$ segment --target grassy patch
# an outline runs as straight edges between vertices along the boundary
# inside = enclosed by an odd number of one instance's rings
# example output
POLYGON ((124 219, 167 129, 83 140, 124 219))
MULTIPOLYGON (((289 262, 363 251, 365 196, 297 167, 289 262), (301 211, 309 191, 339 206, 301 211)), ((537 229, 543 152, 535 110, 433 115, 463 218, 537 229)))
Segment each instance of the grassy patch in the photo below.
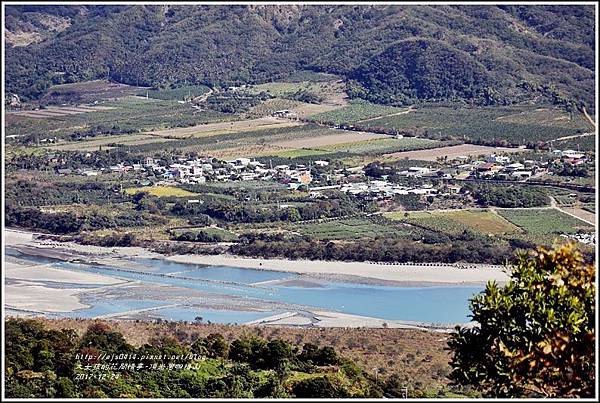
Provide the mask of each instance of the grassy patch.
POLYGON ((405 109, 375 104, 364 101, 355 101, 351 104, 340 109, 310 116, 317 121, 330 122, 337 124, 351 124, 365 119, 369 119, 380 116, 383 116, 404 111, 405 109))
POLYGON ((417 138, 402 138, 400 139, 390 138, 388 139, 380 139, 346 143, 331 145, 320 147, 320 149, 337 152, 344 152, 362 154, 370 154, 375 153, 379 154, 428 148, 441 144, 440 142, 433 140, 417 138))
POLYGON ((499 214, 528 233, 534 236, 543 236, 576 233, 580 229, 592 229, 589 225, 582 221, 559 211, 555 209, 497 209, 499 214))
POLYGON ((273 155, 282 158, 291 158, 306 157, 331 154, 330 152, 321 150, 309 149, 296 149, 294 150, 289 150, 278 152, 273 155))
POLYGON ((141 91, 137 94, 140 96, 146 96, 146 94, 151 98, 163 100, 182 100, 190 98, 199 96, 208 92, 209 88, 203 85, 194 85, 192 86, 185 86, 177 88, 172 89, 156 90, 149 90, 141 91))
POLYGON ((515 233, 519 232, 519 228, 494 212, 487 210, 458 210, 456 211, 424 212, 398 212, 386 213, 385 216, 393 220, 400 220, 439 232, 455 235, 462 233, 465 230, 472 230, 484 234, 499 235, 515 233))
POLYGON ((266 92, 278 97, 283 96, 288 96, 299 91, 305 91, 326 97, 339 91, 340 89, 340 85, 334 81, 323 81, 319 82, 309 81, 295 81, 293 82, 275 82, 256 85, 251 88, 251 92, 266 92))
POLYGON ((197 196, 197 194, 188 191, 177 187, 171 186, 150 186, 146 187, 128 188, 124 191, 128 194, 135 194, 139 192, 147 192, 152 195, 159 197, 167 197, 171 196, 180 197, 186 197, 197 196))
POLYGON ((356 218, 351 219, 335 220, 326 222, 302 224, 297 225, 293 228, 302 234, 321 240, 346 240, 362 238, 393 237, 404 234, 397 228, 393 226, 388 226, 374 222, 368 219, 356 218))

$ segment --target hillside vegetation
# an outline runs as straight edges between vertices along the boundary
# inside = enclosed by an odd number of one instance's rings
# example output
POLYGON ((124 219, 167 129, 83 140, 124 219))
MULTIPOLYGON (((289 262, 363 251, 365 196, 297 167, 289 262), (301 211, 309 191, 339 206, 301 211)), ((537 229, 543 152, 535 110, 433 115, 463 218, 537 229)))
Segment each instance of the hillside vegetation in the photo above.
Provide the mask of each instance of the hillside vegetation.
POLYGON ((590 6, 409 6, 388 5, 366 6, 252 5, 248 6, 162 6, 8 6, 6 14, 7 91, 26 99, 37 98, 52 84, 107 78, 126 84, 162 87, 205 84, 209 86, 267 82, 305 71, 317 71, 341 75, 348 82, 352 95, 387 104, 402 104, 418 99, 457 99, 489 103, 508 103, 542 95, 572 99, 593 109, 595 56, 594 41, 594 9, 590 6))

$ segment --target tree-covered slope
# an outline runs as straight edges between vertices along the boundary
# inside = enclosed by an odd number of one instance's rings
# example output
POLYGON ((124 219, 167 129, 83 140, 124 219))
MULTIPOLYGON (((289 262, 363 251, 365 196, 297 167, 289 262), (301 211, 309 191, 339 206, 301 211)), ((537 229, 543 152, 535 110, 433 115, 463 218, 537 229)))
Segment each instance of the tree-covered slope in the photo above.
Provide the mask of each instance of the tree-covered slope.
POLYGON ((374 102, 406 104, 419 100, 454 100, 482 98, 493 83, 485 67, 464 51, 455 49, 440 41, 423 39, 402 41, 390 47, 354 71, 349 77, 357 81, 363 87, 353 90, 355 94, 374 102))
POLYGON ((6 40, 7 90, 27 98, 38 97, 49 84, 107 77, 123 83, 158 86, 202 83, 211 85, 271 81, 297 70, 313 70, 339 74, 346 78, 355 78, 378 102, 391 103, 396 98, 458 98, 471 100, 487 87, 500 94, 499 98, 510 101, 518 97, 517 85, 524 81, 540 86, 554 86, 562 95, 592 105, 594 96, 595 51, 594 46, 594 8, 589 6, 445 6, 357 5, 351 6, 318 5, 156 6, 88 6, 66 7, 34 6, 7 6, 6 37, 33 31, 37 39, 29 43, 6 40), (52 29, 43 24, 50 18, 61 18, 60 29, 52 29), (431 73, 431 83, 419 77, 431 73))

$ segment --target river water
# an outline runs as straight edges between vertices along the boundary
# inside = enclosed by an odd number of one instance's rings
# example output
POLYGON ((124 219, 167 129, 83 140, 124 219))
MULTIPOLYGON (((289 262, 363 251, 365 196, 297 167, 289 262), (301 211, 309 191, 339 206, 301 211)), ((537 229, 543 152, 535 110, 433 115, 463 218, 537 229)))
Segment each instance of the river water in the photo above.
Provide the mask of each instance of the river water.
MULTIPOLYGON (((24 255, 14 249, 6 248, 6 255, 39 264, 49 264, 53 267, 67 270, 91 272, 154 285, 171 286, 220 296, 224 298, 239 298, 267 302, 274 306, 278 303, 304 306, 315 310, 332 311, 384 319, 443 324, 465 323, 469 321, 468 301, 474 294, 483 290, 484 286, 436 286, 416 287, 371 285, 311 278, 292 273, 219 266, 208 266, 178 263, 159 259, 140 259, 132 260, 136 268, 76 263, 38 256, 24 255)), ((127 311, 164 307, 152 311, 152 316, 166 319, 192 321, 198 316, 214 323, 243 323, 283 312, 274 308, 270 311, 209 309, 183 305, 169 306, 169 302, 155 299, 131 298, 124 295, 117 299, 86 301, 92 307, 60 315, 87 318, 127 311)))

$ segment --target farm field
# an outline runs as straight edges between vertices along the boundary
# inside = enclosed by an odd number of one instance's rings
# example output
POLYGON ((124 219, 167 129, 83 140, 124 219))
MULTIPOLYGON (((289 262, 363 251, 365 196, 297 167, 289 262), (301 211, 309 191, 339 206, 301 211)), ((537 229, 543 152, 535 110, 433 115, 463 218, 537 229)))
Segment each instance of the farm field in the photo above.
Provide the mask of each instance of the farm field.
POLYGON ((291 227, 296 231, 304 235, 310 236, 319 240, 345 240, 361 238, 396 237, 402 235, 408 234, 408 231, 404 233, 396 227, 380 224, 366 218, 351 218, 353 219, 331 220, 333 221, 300 224, 291 227))
POLYGON ((475 209, 471 210, 440 211, 424 212, 397 212, 385 213, 384 216, 393 220, 398 220, 403 221, 427 228, 438 232, 442 232, 450 234, 459 234, 468 229, 474 231, 484 234, 499 235, 511 234, 520 232, 519 228, 494 212, 490 210, 482 210, 475 209))
POLYGON ((530 234, 537 237, 558 235, 562 233, 576 233, 579 229, 588 231, 592 231, 592 226, 580 220, 555 209, 547 208, 549 209, 538 209, 534 210, 528 209, 496 209, 500 215, 530 234))
POLYGON ((125 192, 132 195, 141 192, 147 192, 152 195, 160 197, 167 197, 171 196, 178 197, 190 197, 195 196, 198 194, 177 187, 171 186, 150 186, 146 187, 142 187, 130 188, 125 189, 125 192))
POLYGON ((137 95, 143 97, 147 96, 151 98, 163 100, 183 100, 187 98, 191 98, 199 96, 209 92, 210 88, 206 86, 202 85, 193 85, 189 86, 184 86, 173 89, 151 90, 140 91, 137 95))
MULTIPOLYGON (((252 130, 217 134, 210 136, 191 137, 174 140, 168 144, 169 149, 192 151, 220 158, 247 157, 252 157, 268 155, 274 155, 283 151, 292 150, 302 148, 304 144, 310 145, 314 143, 318 143, 321 138, 332 141, 328 136, 345 136, 346 131, 334 130, 315 125, 307 124, 294 125, 290 126, 285 121, 278 127, 259 127, 252 130)), ((164 147, 160 144, 147 144, 136 147, 133 151, 142 153, 160 150, 164 147)), ((334 142, 344 142, 343 137, 335 137, 334 142)))
POLYGON ((373 133, 337 130, 333 131, 329 134, 324 133, 320 136, 316 136, 307 138, 286 140, 282 141, 276 141, 272 143, 274 146, 297 148, 310 148, 357 142, 368 140, 389 138, 388 136, 373 133))
POLYGON ((410 151, 387 154, 383 156, 386 159, 405 159, 429 161, 435 161, 439 158, 445 158, 451 160, 460 156, 476 156, 494 153, 512 153, 523 152, 524 150, 516 148, 483 146, 471 144, 462 144, 444 147, 440 147, 433 149, 410 151))
POLYGON ((403 150, 425 149, 434 148, 444 143, 433 140, 416 138, 404 138, 400 139, 388 138, 379 138, 377 139, 342 143, 320 146, 278 151, 273 154, 275 157, 286 158, 315 157, 320 156, 325 157, 329 156, 332 157, 345 159, 354 157, 371 155, 376 160, 382 153, 395 152, 403 150))
POLYGON ((317 121, 339 124, 353 124, 363 120, 403 112, 407 110, 406 108, 399 108, 375 104, 364 101, 353 101, 351 104, 335 111, 312 115, 311 118, 317 121))
POLYGON ((595 223, 596 221, 596 217, 595 212, 590 211, 584 208, 578 207, 564 207, 563 210, 574 215, 579 218, 590 223, 595 223))
MULTIPOLYGON (((281 98, 272 98, 266 100, 255 106, 251 108, 249 112, 246 113, 247 116, 251 118, 255 118, 267 116, 271 116, 275 111, 284 110, 294 110, 301 105, 306 104, 299 101, 281 98)), ((310 103, 305 105, 311 105, 310 103)))
POLYGON ((344 91, 344 85, 336 80, 331 80, 329 81, 308 81, 288 82, 284 81, 280 82, 274 82, 255 85, 250 88, 250 91, 255 93, 266 92, 277 97, 288 96, 301 91, 306 91, 327 98, 344 91))
POLYGON ((291 158, 289 159, 304 157, 308 157, 325 156, 333 152, 316 149, 301 148, 303 149, 296 149, 288 150, 277 152, 275 152, 274 156, 282 158, 291 158))
POLYGON ((83 113, 95 112, 113 109, 115 108, 103 106, 74 105, 72 106, 52 106, 37 110, 27 110, 23 111, 7 112, 7 115, 11 116, 12 119, 21 117, 36 118, 40 119, 58 117, 83 113))
POLYGON ((270 116, 276 111, 286 109, 297 114, 299 118, 306 118, 313 115, 342 108, 345 101, 343 98, 338 97, 338 99, 331 99, 319 104, 308 103, 289 99, 279 98, 275 98, 269 99, 252 108, 245 115, 251 118, 270 116))
POLYGON ((236 133, 248 131, 252 131, 258 129, 268 129, 299 126, 301 123, 273 117, 265 117, 249 120, 240 120, 224 122, 209 123, 187 127, 169 129, 153 131, 149 133, 160 137, 171 138, 181 138, 202 137, 215 136, 223 134, 236 133))
POLYGON ((440 144, 440 142, 433 140, 417 138, 410 138, 406 137, 401 139, 391 138, 385 138, 370 140, 329 145, 321 147, 322 150, 336 152, 359 153, 384 153, 395 152, 403 150, 411 150, 427 148, 433 148, 440 144))
POLYGON ((186 127, 204 123, 228 120, 235 117, 212 111, 205 111, 198 113, 188 105, 183 105, 176 102, 132 97, 128 97, 104 103, 99 106, 112 108, 91 112, 64 116, 47 119, 25 118, 7 124, 5 132, 7 136, 36 136, 41 139, 53 137, 65 138, 78 133, 84 135, 86 131, 102 132, 107 133, 111 131, 134 132, 159 130, 172 127, 186 127))
POLYGON ((97 137, 86 140, 76 141, 55 145, 46 146, 45 149, 53 150, 72 151, 94 151, 111 149, 117 146, 137 146, 145 144, 162 143, 173 141, 170 139, 158 137, 145 134, 129 134, 125 135, 117 135, 97 137))
POLYGON ((447 136, 469 140, 497 141, 503 140, 511 144, 526 144, 541 141, 547 141, 565 136, 592 131, 591 124, 580 114, 574 114, 572 120, 568 113, 556 108, 533 108, 529 106, 470 108, 466 107, 456 108, 433 106, 418 107, 411 113, 381 118, 362 123, 369 127, 381 127, 389 129, 415 131, 426 135, 447 136))
POLYGON ((112 100, 138 94, 140 91, 149 89, 146 87, 139 87, 110 82, 106 80, 94 80, 92 81, 55 85, 51 87, 47 94, 42 97, 41 104, 83 103, 98 102, 102 101, 112 100))
POLYGON ((570 149, 585 151, 595 151, 596 149, 597 139, 595 135, 589 135, 568 139, 555 141, 552 144, 555 149, 559 149, 563 150, 570 149))
MULTIPOLYGON (((461 107, 438 106, 431 104, 419 105, 410 110, 359 102, 338 110, 312 116, 316 120, 338 124, 357 124, 371 128, 382 128, 398 131, 411 131, 420 135, 444 137, 450 136, 458 139, 491 141, 504 140, 512 144, 524 144, 540 141, 547 141, 565 136, 594 131, 588 121, 580 114, 570 115, 563 110, 551 107, 514 106, 506 107, 461 107)), ((589 141, 582 137, 579 141, 590 146, 589 141)))

